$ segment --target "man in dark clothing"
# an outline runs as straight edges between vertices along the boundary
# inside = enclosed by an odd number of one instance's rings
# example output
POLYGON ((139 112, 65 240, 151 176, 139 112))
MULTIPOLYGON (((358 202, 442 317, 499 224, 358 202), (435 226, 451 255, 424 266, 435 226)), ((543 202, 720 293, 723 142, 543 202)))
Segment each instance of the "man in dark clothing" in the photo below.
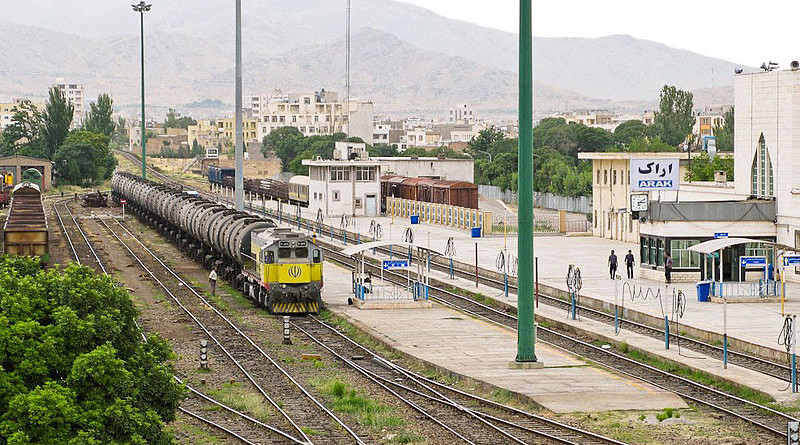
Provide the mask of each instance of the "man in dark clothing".
POLYGON ((633 269, 634 263, 634 257, 631 250, 630 249, 625 257, 626 268, 627 272, 627 278, 629 279, 633 279, 634 277, 634 273, 633 269))
POLYGON ((617 257, 615 254, 614 250, 611 250, 611 253, 608 259, 608 263, 610 274, 610 278, 613 280, 615 277, 616 272, 618 265, 617 257))
POLYGON ((669 284, 671 283, 671 272, 673 265, 673 261, 670 255, 669 254, 665 254, 665 273, 666 283, 669 284))

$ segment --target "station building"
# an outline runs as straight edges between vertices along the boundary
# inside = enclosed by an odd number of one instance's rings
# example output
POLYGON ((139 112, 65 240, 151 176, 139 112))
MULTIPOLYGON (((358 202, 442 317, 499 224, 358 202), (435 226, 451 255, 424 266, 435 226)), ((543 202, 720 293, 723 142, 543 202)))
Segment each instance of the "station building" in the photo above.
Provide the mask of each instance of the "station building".
POLYGON ((23 156, 0 157, 0 178, 5 178, 7 174, 11 174, 11 184, 7 184, 13 186, 25 181, 29 176, 24 175, 27 170, 36 170, 41 177, 42 192, 49 190, 52 185, 52 174, 53 164, 50 160, 23 156))
MULTIPOLYGON (((679 191, 647 192, 647 211, 630 212, 631 196, 640 192, 632 191, 627 183, 626 162, 616 157, 679 158, 682 171, 689 161, 686 153, 602 154, 582 154, 581 158, 594 160, 594 235, 638 243, 639 269, 644 277, 663 278, 664 255, 669 253, 674 260, 673 277, 676 281, 691 281, 699 279, 719 279, 719 258, 703 256, 688 249, 694 245, 716 238, 746 238, 753 241, 723 249, 722 262, 722 278, 726 281, 737 281, 748 278, 739 265, 739 257, 747 255, 765 256, 772 267, 776 265, 779 252, 800 249, 800 174, 800 106, 800 69, 789 69, 737 74, 734 79, 735 95, 734 178, 729 182, 723 175, 713 182, 695 183, 681 182, 679 191), (613 183, 614 172, 625 179, 625 183, 613 183)), ((786 274, 786 280, 800 281, 800 268, 786 274)))

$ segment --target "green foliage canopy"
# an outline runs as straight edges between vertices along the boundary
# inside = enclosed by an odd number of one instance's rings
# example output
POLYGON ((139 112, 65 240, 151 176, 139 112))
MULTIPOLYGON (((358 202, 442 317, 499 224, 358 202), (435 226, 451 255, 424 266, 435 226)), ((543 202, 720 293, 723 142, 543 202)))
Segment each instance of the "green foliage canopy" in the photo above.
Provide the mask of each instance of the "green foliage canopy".
POLYGON ((53 160, 60 177, 70 183, 85 186, 96 184, 111 177, 117 162, 109 146, 110 138, 108 136, 87 131, 77 131, 69 134, 64 142, 55 154, 53 160))
POLYGON ((163 430, 164 422, 173 421, 175 410, 184 396, 184 390, 172 379, 173 369, 169 362, 173 355, 167 342, 152 335, 145 344, 139 341, 139 331, 134 322, 136 311, 128 294, 108 277, 99 275, 90 269, 72 264, 64 268, 41 269, 39 260, 23 257, 0 257, 0 396, 0 444, 104 444, 108 443, 169 444, 173 441, 163 430))
POLYGON ((674 147, 684 142, 691 133, 695 122, 695 117, 693 111, 693 95, 691 92, 678 89, 675 86, 665 85, 660 94, 660 100, 659 111, 656 113, 653 126, 654 135, 658 136, 665 143, 674 147))
POLYGON ((68 101, 63 91, 53 86, 49 91, 49 99, 46 105, 43 117, 43 125, 41 131, 43 142, 44 154, 47 159, 53 159, 54 154, 61 146, 68 134, 73 119, 74 107, 68 101))
POLYGON ((177 117, 175 109, 170 108, 167 114, 166 118, 164 122, 164 128, 178 128, 187 129, 189 125, 195 125, 197 124, 196 120, 189 116, 185 116, 177 117))
POLYGON ((692 157, 685 175, 686 181, 714 181, 714 172, 718 170, 723 170, 727 172, 727 180, 731 182, 734 178, 734 159, 731 157, 725 157, 717 156, 711 161, 707 153, 703 152, 692 157))
POLYGON ((83 124, 83 129, 95 133, 103 134, 111 138, 114 133, 116 125, 112 117, 113 111, 113 101, 108 94, 100 94, 96 102, 90 104, 90 109, 83 124))
POLYGON ((732 106, 724 115, 724 122, 722 126, 714 126, 713 133, 716 139, 716 150, 722 152, 732 152, 734 149, 734 135, 735 115, 734 109, 732 106))

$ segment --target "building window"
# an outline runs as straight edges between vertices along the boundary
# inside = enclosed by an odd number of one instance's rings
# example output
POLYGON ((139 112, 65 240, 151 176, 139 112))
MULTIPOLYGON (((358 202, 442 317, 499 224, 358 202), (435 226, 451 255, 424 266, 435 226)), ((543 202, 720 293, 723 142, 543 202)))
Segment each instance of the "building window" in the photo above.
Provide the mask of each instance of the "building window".
POLYGON ((601 178, 600 169, 597 169, 597 176, 596 181, 599 186, 601 183, 601 178))
POLYGON ((361 209, 362 207, 362 199, 360 198, 355 198, 355 208, 357 209, 361 209))
MULTIPOLYGON (((597 210, 594 210, 594 228, 596 228, 598 227, 597 218, 598 220, 598 215, 597 210)), ((599 179, 599 174, 598 177, 599 179)))
POLYGON ((697 252, 688 251, 689 247, 693 246, 699 243, 699 240, 670 240, 670 252, 673 259, 673 268, 691 268, 696 269, 700 267, 700 256, 697 252))
POLYGON ((640 237, 640 264, 649 264, 649 252, 648 239, 644 237, 640 237))
POLYGON ((664 244, 665 244, 663 239, 657 239, 657 266, 663 266, 664 264, 664 244))
POLYGON ((333 191, 333 196, 332 200, 335 201, 340 201, 340 192, 338 191, 333 191))
POLYGON ((770 197, 774 196, 773 185, 773 171, 770 156, 766 145, 763 133, 759 137, 756 153, 755 153, 751 169, 751 195, 759 197, 770 197))
POLYGON ((375 167, 356 167, 356 180, 363 182, 375 182, 375 167))
POLYGON ((604 182, 603 180, 604 185, 608 183, 608 172, 607 170, 603 170, 604 176, 604 182))
POLYGON ((350 181, 350 167, 331 167, 330 173, 330 181, 335 182, 350 181))
POLYGON ((617 171, 615 170, 613 170, 612 175, 612 185, 616 185, 617 181, 617 171))

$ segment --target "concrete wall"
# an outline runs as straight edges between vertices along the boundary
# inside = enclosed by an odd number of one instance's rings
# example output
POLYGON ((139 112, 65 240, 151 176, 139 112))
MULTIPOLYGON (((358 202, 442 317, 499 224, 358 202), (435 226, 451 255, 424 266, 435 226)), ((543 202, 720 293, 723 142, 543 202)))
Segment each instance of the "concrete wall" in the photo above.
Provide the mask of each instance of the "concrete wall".
POLYGON ((377 216, 380 212, 380 167, 373 164, 373 167, 378 169, 374 181, 356 181, 356 168, 369 165, 354 165, 357 163, 351 163, 331 161, 319 161, 331 164, 310 166, 309 201, 309 209, 315 216, 320 209, 325 217, 335 217, 343 215, 368 216, 377 216), (350 168, 349 181, 330 181, 330 166, 346 166, 350 168), (374 213, 369 214, 368 202, 374 198, 374 213), (360 200, 360 206, 356 201, 360 200))
POLYGON ((470 159, 441 159, 434 157, 422 157, 415 159, 404 157, 381 157, 370 159, 374 161, 379 161, 382 167, 381 170, 383 174, 394 174, 402 176, 417 177, 436 177, 447 180, 474 182, 474 161, 470 159))

